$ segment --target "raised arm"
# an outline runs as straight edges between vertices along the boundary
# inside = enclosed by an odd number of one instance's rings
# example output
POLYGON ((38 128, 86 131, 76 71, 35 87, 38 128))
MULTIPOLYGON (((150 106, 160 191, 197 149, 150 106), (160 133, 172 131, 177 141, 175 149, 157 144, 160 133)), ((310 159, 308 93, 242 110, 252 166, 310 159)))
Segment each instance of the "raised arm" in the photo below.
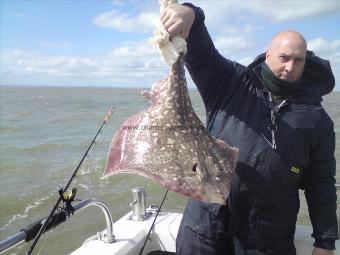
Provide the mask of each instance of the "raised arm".
POLYGON ((167 7, 161 17, 163 23, 172 37, 179 33, 187 40, 187 53, 185 56, 185 64, 203 99, 207 111, 211 111, 229 95, 231 95, 233 90, 237 87, 235 82, 230 82, 237 73, 236 68, 239 65, 221 56, 216 49, 212 41, 204 23, 205 16, 201 9, 191 4, 186 3, 182 5, 178 4, 174 4, 167 7))

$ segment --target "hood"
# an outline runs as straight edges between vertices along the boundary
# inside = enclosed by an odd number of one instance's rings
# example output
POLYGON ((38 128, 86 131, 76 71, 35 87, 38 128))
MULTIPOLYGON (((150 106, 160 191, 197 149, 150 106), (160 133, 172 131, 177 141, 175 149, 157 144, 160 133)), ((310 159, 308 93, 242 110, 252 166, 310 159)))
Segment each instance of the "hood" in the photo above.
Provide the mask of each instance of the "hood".
MULTIPOLYGON (((321 58, 317 56, 311 51, 307 51, 306 58, 306 62, 303 74, 302 79, 303 84, 301 88, 294 97, 293 101, 303 101, 307 103, 318 102, 322 101, 322 96, 326 95, 332 91, 335 85, 335 79, 333 73, 331 69, 330 62, 321 58), (301 100, 295 100, 299 98, 301 100)), ((265 59, 265 52, 256 57, 254 61, 247 67, 247 71, 250 76, 256 76, 261 79, 261 64, 265 59)), ((265 88, 262 83, 259 85, 261 90, 265 88)))
POLYGON ((331 92, 333 89, 335 85, 335 79, 332 71, 331 68, 330 62, 317 56, 311 51, 307 51, 306 58, 306 62, 303 75, 303 79, 309 81, 309 82, 318 86, 321 94, 323 96, 331 92))

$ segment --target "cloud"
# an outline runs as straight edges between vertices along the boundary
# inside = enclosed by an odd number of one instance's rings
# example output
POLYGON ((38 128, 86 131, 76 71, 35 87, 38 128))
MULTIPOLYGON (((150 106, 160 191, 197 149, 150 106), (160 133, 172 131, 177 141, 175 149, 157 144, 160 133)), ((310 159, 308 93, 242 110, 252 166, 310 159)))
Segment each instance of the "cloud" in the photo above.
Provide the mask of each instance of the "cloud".
MULTIPOLYGON (((278 23, 310 17, 324 16, 324 15, 340 13, 340 2, 332 0, 320 1, 306 1, 302 0, 296 1, 272 1, 264 0, 246 1, 192 0, 192 3, 202 8, 206 15, 206 23, 211 30, 227 32, 231 35, 235 35, 239 32, 253 33, 264 28, 253 24, 254 20, 254 15, 259 16, 273 23, 278 23), (239 25, 235 24, 239 22, 243 23, 243 31, 239 31, 239 25), (228 26, 221 26, 221 24, 228 24, 228 26)), ((149 32, 154 28, 159 16, 158 9, 154 9, 156 1, 144 1, 138 4, 139 10, 132 9, 128 12, 119 10, 123 6, 121 0, 116 0, 112 2, 114 9, 100 14, 93 19, 93 23, 100 27, 108 28, 123 32, 149 32), (154 11, 149 10, 151 5, 154 11)), ((132 0, 127 2, 131 8, 137 8, 132 0)))
POLYGON ((94 18, 93 21, 94 24, 100 27, 108 28, 123 32, 149 32, 154 28, 159 16, 157 13, 149 12, 143 12, 137 15, 133 15, 129 13, 120 12, 116 10, 106 12, 102 13, 94 18))
MULTIPOLYGON (((0 51, 1 78, 0 85, 52 85, 75 86, 109 86, 132 87, 150 87, 155 82, 163 78, 167 73, 169 69, 162 61, 157 50, 150 45, 148 40, 142 40, 137 42, 126 42, 102 55, 94 57, 56 56, 47 56, 37 52, 32 52, 20 49, 8 49, 0 51)), ((316 38, 308 42, 309 48, 319 55, 331 61, 336 80, 340 79, 340 40, 327 41, 323 38, 316 38)), ((216 44, 220 50, 229 51, 240 51, 253 46, 243 39, 238 37, 232 38, 221 38, 216 39, 216 44)), ((241 64, 248 65, 254 58, 251 52, 243 57, 238 52, 232 59, 238 60, 241 64)), ((189 75, 187 75, 188 83, 192 85, 189 75)))
POLYGON ((159 53, 149 44, 147 40, 143 40, 138 42, 128 42, 120 46, 113 49, 105 55, 93 57, 53 56, 45 56, 35 52, 30 52, 20 49, 9 49, 1 51, 0 63, 1 65, 1 85, 56 85, 79 86, 116 86, 127 87, 131 86, 150 87, 155 82, 163 78, 167 73, 168 69, 166 65, 161 61, 159 53))
MULTIPOLYGON (((59 55, 55 56, 43 55, 39 53, 13 49, 1 52, 1 84, 9 83, 13 84, 24 83, 29 81, 33 84, 50 85, 127 86, 139 86, 150 87, 152 83, 162 78, 162 74, 166 75, 168 68, 160 59, 159 53, 149 45, 147 40, 140 40, 136 42, 126 42, 99 56, 89 57, 85 54, 81 57, 59 55)), ((273 23, 340 12, 338 1, 312 1, 307 3, 303 1, 296 1, 292 2, 259 0, 255 1, 205 1, 192 1, 197 5, 202 7, 205 12, 207 25, 217 48, 224 55, 243 64, 249 64, 259 50, 263 50, 263 43, 267 41, 267 31, 271 32, 272 25, 264 22, 263 18, 273 23)), ((149 33, 145 36, 151 36, 150 32, 155 26, 153 22, 157 21, 159 16, 156 1, 141 1, 134 5, 134 1, 114 0, 111 5, 113 10, 101 13, 91 20, 97 26, 124 32, 138 33, 140 32, 149 33)), ((328 41, 323 38, 316 38, 308 42, 310 48, 323 57, 330 59, 336 77, 340 77, 339 72, 340 68, 339 57, 339 40, 328 41)), ((67 49, 72 46, 67 42, 57 42, 41 41, 40 46, 46 48, 54 48, 67 49)), ((136 38, 135 34, 132 38, 136 38)))
POLYGON ((299 19, 309 17, 315 17, 329 14, 340 13, 340 2, 331 0, 323 1, 306 1, 302 0, 296 1, 269 1, 265 0, 247 1, 201 1, 197 0, 192 2, 203 8, 206 14, 207 20, 216 24, 216 20, 226 19, 229 20, 242 17, 247 19, 247 14, 257 14, 273 22, 281 22, 299 19))
POLYGON ((38 44, 41 44, 39 45, 45 48, 53 48, 68 49, 71 45, 70 43, 66 42, 50 42, 42 41, 38 44))
POLYGON ((308 42, 308 48, 313 51, 317 54, 324 55, 332 55, 334 52, 339 51, 340 53, 340 39, 337 39, 332 41, 328 41, 320 37, 309 41, 308 42))
POLYGON ((327 59, 330 61, 334 75, 336 79, 336 84, 338 84, 340 79, 340 39, 337 39, 332 41, 328 41, 320 37, 315 39, 314 39, 307 42, 308 46, 309 49, 313 51, 316 55, 323 56, 321 57, 327 59))
POLYGON ((244 58, 243 58, 239 60, 238 59, 238 63, 243 64, 241 65, 247 66, 251 63, 253 63, 251 62, 255 59, 252 57, 246 57, 244 58))
MULTIPOLYGON (((66 76, 74 76, 80 74, 84 74, 92 69, 97 64, 89 58, 72 57, 58 56, 43 56, 35 52, 28 52, 23 50, 17 49, 12 50, 6 50, 2 51, 1 62, 2 69, 4 72, 16 74, 20 76, 25 75, 29 76, 36 75, 38 80, 38 75, 47 75, 51 76, 51 78, 55 77, 66 76)), ((4 75, 4 79, 6 79, 6 75, 4 75)))
POLYGON ((125 1, 126 3, 126 0, 112 0, 111 3, 113 6, 123 6, 124 4, 125 1))
POLYGON ((299 19, 309 17, 315 17, 329 14, 338 13, 340 10, 340 5, 338 1, 303 1, 291 2, 287 1, 273 2, 264 1, 262 7, 267 7, 267 12, 263 12, 264 8, 262 10, 259 8, 257 13, 263 13, 264 15, 268 15, 269 18, 275 22, 279 22, 299 19))
POLYGON ((214 43, 216 47, 219 51, 227 53, 229 52, 238 51, 242 51, 251 49, 253 46, 253 44, 249 42, 251 41, 244 39, 246 38, 238 37, 217 37, 214 41, 214 43))

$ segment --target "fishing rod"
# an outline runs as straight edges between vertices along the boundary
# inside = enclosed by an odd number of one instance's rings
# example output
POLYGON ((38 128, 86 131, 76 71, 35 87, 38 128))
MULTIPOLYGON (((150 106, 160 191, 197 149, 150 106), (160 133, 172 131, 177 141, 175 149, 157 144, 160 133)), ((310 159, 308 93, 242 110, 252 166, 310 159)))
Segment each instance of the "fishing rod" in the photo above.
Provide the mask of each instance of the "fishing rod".
POLYGON ((66 192, 81 166, 83 162, 87 156, 95 141, 97 137, 102 131, 103 126, 107 124, 107 122, 110 118, 113 112, 113 108, 111 108, 105 116, 104 120, 101 125, 89 146, 86 151, 81 160, 77 166, 68 182, 65 187, 65 188, 59 190, 59 197, 53 208, 41 227, 34 240, 30 248, 27 253, 27 255, 31 255, 38 241, 42 234, 45 230, 47 226, 51 224, 51 220, 61 201, 64 201, 66 204, 66 208, 67 210, 71 210, 71 215, 73 210, 73 209, 71 205, 76 193, 76 189, 72 189, 72 191, 70 192, 66 192))

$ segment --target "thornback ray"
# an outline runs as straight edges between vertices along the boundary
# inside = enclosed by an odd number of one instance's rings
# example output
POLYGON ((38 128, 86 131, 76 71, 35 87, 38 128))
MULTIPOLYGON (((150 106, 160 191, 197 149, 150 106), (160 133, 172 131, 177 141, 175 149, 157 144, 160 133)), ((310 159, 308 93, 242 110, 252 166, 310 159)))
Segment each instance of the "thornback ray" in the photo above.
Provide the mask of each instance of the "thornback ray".
POLYGON ((151 90, 141 93, 151 102, 151 106, 127 119, 113 137, 110 147, 104 174, 104 177, 122 173, 132 173, 146 177, 155 181, 171 190, 201 201, 213 203, 225 204, 230 190, 231 176, 236 164, 238 149, 231 147, 221 140, 215 140, 207 131, 193 109, 187 87, 183 60, 181 56, 170 68, 170 74, 164 79, 154 84, 151 90))

